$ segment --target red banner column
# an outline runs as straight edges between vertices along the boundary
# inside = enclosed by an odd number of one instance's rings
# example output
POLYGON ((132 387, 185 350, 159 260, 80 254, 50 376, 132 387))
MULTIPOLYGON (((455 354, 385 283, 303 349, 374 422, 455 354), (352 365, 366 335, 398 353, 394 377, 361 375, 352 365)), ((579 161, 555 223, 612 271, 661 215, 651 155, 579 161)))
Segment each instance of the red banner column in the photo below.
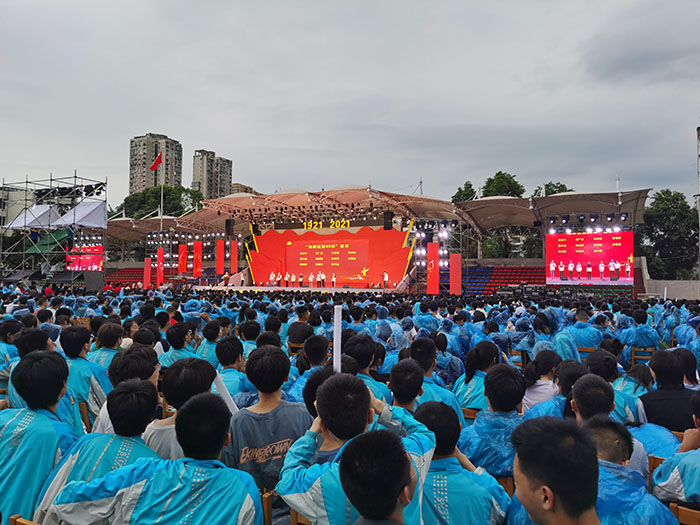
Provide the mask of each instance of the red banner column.
POLYGON ((223 275, 225 271, 225 240, 216 240, 216 275, 223 275))
POLYGON ((149 287, 151 282, 151 259, 152 258, 148 257, 144 259, 144 272, 143 283, 144 287, 149 287))
POLYGON ((202 241, 194 241, 193 258, 193 277, 200 277, 202 273, 202 241))
POLYGON ((187 244, 179 244, 178 249, 178 274, 187 273, 187 244))
POLYGON ((157 259, 156 288, 162 285, 164 281, 164 264, 165 266, 164 257, 164 248, 157 248, 157 259))
POLYGON ((427 293, 433 295, 439 294, 439 243, 431 243, 427 243, 427 293))
POLYGON ((231 272, 230 270, 231 275, 238 273, 238 242, 235 240, 230 240, 230 260, 231 272))
POLYGON ((450 256, 450 294, 455 295, 461 295, 462 291, 462 277, 461 258, 461 254, 457 253, 452 253, 450 256))

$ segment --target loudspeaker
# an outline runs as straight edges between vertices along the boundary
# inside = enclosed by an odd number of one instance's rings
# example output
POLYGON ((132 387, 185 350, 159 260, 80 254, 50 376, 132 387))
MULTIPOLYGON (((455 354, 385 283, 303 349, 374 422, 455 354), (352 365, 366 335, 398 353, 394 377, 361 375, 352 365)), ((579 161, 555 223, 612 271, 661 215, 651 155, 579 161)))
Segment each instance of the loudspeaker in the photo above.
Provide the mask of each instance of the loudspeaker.
POLYGON ((225 224, 225 232, 226 236, 230 237, 234 237, 234 232, 235 220, 233 219, 226 219, 225 224))
POLYGON ((385 230, 389 230, 393 229, 392 220, 393 222, 394 213, 391 211, 384 211, 383 214, 383 229, 385 230))
POLYGON ((253 223, 252 226, 252 230, 254 235, 258 236, 262 235, 261 234, 258 224, 257 226, 257 223, 253 223))
POLYGON ((85 271, 84 276, 86 291, 91 292, 99 292, 103 291, 105 285, 104 276, 104 272, 98 271, 85 271))

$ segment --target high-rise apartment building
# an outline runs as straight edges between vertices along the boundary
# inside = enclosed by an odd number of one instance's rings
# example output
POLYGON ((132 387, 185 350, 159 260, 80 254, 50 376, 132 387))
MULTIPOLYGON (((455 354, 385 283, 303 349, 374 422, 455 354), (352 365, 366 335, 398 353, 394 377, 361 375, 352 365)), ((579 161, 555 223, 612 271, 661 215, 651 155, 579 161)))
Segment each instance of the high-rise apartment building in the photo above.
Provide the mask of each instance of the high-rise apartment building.
POLYGON ((161 134, 148 133, 144 135, 132 138, 130 142, 130 169, 129 190, 130 194, 142 191, 150 187, 164 185, 175 187, 182 185, 182 146, 178 141, 161 134), (159 153, 162 153, 162 161, 155 171, 150 171, 151 166, 159 153))
POLYGON ((216 156, 215 152, 204 150, 196 150, 193 157, 193 174, 192 189, 200 191, 205 199, 211 199, 223 197, 231 193, 233 164, 231 160, 216 156))

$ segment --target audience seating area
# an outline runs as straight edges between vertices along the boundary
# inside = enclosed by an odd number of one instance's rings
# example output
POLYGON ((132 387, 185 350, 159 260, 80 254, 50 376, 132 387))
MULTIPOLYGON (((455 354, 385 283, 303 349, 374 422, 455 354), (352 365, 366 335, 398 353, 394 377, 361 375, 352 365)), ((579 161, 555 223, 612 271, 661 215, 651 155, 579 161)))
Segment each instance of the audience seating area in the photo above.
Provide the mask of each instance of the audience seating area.
MULTIPOLYGON (((485 295, 493 295, 500 287, 525 283, 532 285, 546 285, 546 271, 544 267, 505 266, 501 267, 479 266, 462 267, 462 281, 463 293, 470 296, 485 295)), ((449 269, 441 269, 440 274, 441 284, 445 289, 449 289, 449 269)))

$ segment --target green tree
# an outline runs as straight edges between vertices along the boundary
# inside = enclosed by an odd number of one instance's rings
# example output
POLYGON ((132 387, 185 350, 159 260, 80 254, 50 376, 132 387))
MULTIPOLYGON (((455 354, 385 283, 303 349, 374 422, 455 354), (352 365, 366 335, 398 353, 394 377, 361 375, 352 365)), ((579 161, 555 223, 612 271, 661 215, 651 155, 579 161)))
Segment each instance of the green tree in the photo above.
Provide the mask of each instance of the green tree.
POLYGON ((528 258, 543 258, 542 249, 542 240, 538 230, 533 230, 531 234, 524 239, 522 249, 523 253, 523 257, 528 258))
POLYGON ((505 172, 499 171, 493 176, 488 178, 485 182, 482 191, 482 197, 501 196, 523 197, 522 196, 525 191, 525 187, 516 180, 515 176, 505 172))
POLYGON ((636 253, 647 257, 649 271, 652 278, 681 279, 691 278, 698 259, 698 216, 696 208, 691 208, 682 193, 666 189, 654 193, 651 205, 646 208, 644 215, 644 224, 638 228, 637 234, 640 238, 636 244, 636 253))
POLYGON ((476 192, 473 187, 472 183, 470 181, 466 181, 463 186, 458 188, 456 192, 452 197, 451 201, 454 203, 472 200, 476 196, 476 192))
MULTIPOLYGON (((550 181, 544 184, 545 196, 547 196, 559 193, 569 192, 576 191, 572 188, 567 187, 564 183, 550 181)), ((539 196, 543 186, 539 185, 532 193, 532 197, 539 196)))
MULTIPOLYGON (((129 195, 116 209, 115 212, 120 212, 124 211, 127 217, 138 219, 147 215, 160 207, 161 191, 161 186, 148 188, 141 192, 129 195)), ((196 204, 200 204, 203 197, 200 192, 179 186, 177 187, 163 186, 163 201, 164 215, 177 216, 181 215, 188 209, 192 208, 196 204)))

